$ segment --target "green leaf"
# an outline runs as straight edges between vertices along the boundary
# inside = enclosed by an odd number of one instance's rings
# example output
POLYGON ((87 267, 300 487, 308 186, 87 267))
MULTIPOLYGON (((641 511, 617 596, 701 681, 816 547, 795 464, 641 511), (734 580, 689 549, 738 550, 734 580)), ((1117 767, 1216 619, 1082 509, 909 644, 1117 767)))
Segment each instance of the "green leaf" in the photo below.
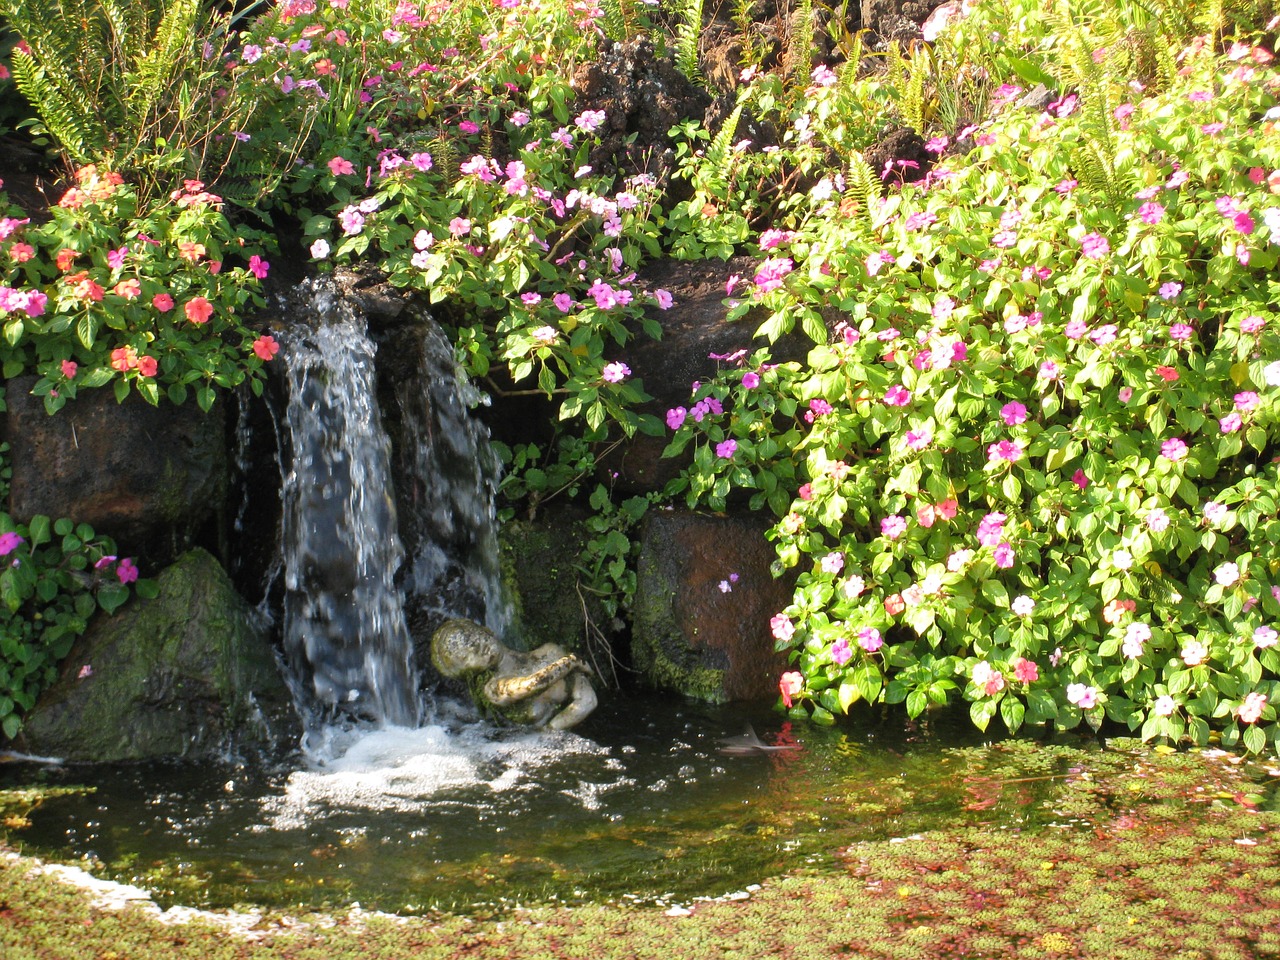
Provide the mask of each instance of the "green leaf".
POLYGON ((1025 712, 1025 708, 1022 702, 1016 696, 1008 695, 1000 703, 1000 711, 1001 717, 1010 733, 1016 733, 1023 723, 1025 712))
POLYGON ((28 526, 30 543, 32 548, 49 541, 51 537, 51 521, 48 516, 36 515, 31 520, 28 526))
POLYGON ((11 713, 3 718, 0 724, 6 737, 12 739, 16 737, 21 728, 21 719, 16 715, 11 713))
POLYGON ((1250 753, 1258 754, 1263 752, 1266 746, 1266 737, 1262 729, 1255 725, 1249 725, 1246 729, 1243 736, 1243 741, 1246 748, 1250 753))

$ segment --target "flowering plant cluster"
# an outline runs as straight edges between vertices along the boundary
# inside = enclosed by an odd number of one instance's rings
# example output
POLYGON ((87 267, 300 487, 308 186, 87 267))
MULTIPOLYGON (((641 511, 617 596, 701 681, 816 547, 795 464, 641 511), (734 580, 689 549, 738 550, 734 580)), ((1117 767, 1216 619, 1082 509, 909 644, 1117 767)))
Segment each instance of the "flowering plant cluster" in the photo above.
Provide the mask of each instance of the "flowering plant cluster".
MULTIPOLYGON (((1173 70, 1132 83, 1130 74, 1106 75, 1107 55, 1081 35, 1088 77, 1047 53, 1039 67, 1063 92, 1048 108, 1021 104, 1015 77, 994 91, 992 115, 966 130, 940 132, 930 143, 939 160, 923 180, 903 186, 890 168, 871 192, 831 176, 808 193, 822 196, 759 237, 762 264, 729 293, 771 311, 760 332, 771 340, 799 324, 817 341, 804 362, 770 363, 767 351, 737 356, 715 383, 697 384, 688 405, 668 413, 674 449, 695 445, 694 465, 681 484, 691 502, 719 504, 733 487, 745 487, 777 511, 778 568, 799 568, 794 602, 772 619, 773 636, 796 664, 779 682, 791 712, 827 722, 858 700, 904 702, 912 717, 958 692, 982 729, 997 715, 1011 731, 1030 721, 1065 727, 1111 719, 1150 737, 1241 743, 1255 753, 1280 740, 1280 562, 1276 451, 1280 405, 1280 288, 1274 272, 1280 248, 1280 82, 1269 51, 1243 40, 1222 53, 1203 37, 1188 44, 1173 70), (954 139, 973 146, 948 154, 954 139)), ((840 112, 858 108, 857 85, 832 82, 809 90, 803 130, 858 161, 865 144, 847 139, 840 112)))
POLYGON ((220 212, 221 201, 197 181, 189 181, 163 206, 140 216, 133 189, 117 174, 90 167, 79 170, 76 185, 64 194, 45 223, 35 224, 0 193, 0 357, 6 378, 33 370, 40 378, 33 390, 53 413, 82 389, 112 384, 120 401, 133 389, 154 405, 163 392, 172 402, 182 402, 192 391, 202 409, 209 410, 217 388, 233 387, 248 378, 259 391, 263 365, 278 349, 272 337, 249 330, 240 312, 261 301, 256 292, 270 265, 258 254, 245 255, 246 232, 234 230, 220 212), (232 259, 246 261, 246 266, 223 266, 232 259))
MULTIPOLYGON (((118 557, 111 539, 96 535, 90 526, 36 515, 27 525, 18 524, 6 513, 0 511, 0 730, 9 739, 17 735, 23 713, 32 707, 37 696, 55 679, 59 661, 67 655, 75 639, 85 630, 90 617, 99 607, 109 613, 123 604, 135 590, 140 596, 155 596, 155 582, 139 579, 139 570, 132 559, 118 557)), ((7 444, 0 444, 0 495, 8 496, 7 444)))

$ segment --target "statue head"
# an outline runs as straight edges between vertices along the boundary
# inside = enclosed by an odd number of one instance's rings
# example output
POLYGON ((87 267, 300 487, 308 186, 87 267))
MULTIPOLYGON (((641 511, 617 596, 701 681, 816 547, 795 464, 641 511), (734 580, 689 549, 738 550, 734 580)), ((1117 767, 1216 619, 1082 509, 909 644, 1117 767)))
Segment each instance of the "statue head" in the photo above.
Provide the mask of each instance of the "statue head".
POLYGON ((441 625, 434 634, 431 641, 431 653, 433 665, 444 676, 451 678, 461 678, 495 668, 501 659, 503 645, 495 634, 483 626, 468 620, 452 619, 441 625))

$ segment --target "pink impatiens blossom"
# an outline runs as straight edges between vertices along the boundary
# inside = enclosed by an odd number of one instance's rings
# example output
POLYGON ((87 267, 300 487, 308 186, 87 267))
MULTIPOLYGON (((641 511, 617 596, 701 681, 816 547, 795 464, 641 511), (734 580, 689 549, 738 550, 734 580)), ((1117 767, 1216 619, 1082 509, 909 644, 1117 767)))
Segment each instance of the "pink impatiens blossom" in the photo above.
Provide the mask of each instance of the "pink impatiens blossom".
POLYGON ((1083 256, 1090 259, 1100 259, 1106 256, 1110 251, 1109 241, 1101 234, 1095 232, 1087 235, 1081 240, 1081 251, 1083 256))
POLYGON ((880 523, 881 534, 889 539, 896 539, 904 533, 907 527, 907 519, 901 515, 895 514, 883 518, 880 523))
POLYGON ((830 652, 833 662, 838 666, 844 666, 853 656, 853 651, 846 637, 840 637, 831 645, 830 652))
POLYGON ((1195 639, 1189 639, 1183 645, 1180 652, 1181 660, 1188 666, 1195 666, 1204 662, 1208 655, 1208 649, 1204 644, 1195 639))
POLYGON ((858 634, 858 642, 860 647, 868 653, 873 653, 880 649, 883 645, 883 639, 879 630, 872 627, 861 628, 858 634))
POLYGON ((671 430, 677 430, 685 421, 688 411, 682 405, 674 408, 669 409, 666 414, 666 423, 671 430))
POLYGON ((1248 694, 1243 702, 1237 709, 1237 715, 1240 721, 1247 724, 1255 723, 1261 718, 1262 714, 1268 703, 1267 695, 1256 691, 1248 694))
POLYGON ((1007 542, 1001 542, 995 548, 993 552, 993 557, 997 567, 1004 569, 1009 569, 1014 565, 1015 559, 1015 552, 1012 546, 1007 542))
POLYGON ((786 642, 792 639, 795 630, 793 622, 784 614, 779 613, 772 617, 770 621, 770 627, 772 635, 778 641, 786 642))
POLYGON ((1264 649, 1275 646, 1280 638, 1280 634, 1272 627, 1267 625, 1263 625, 1258 627, 1253 631, 1252 638, 1255 645, 1258 649, 1264 649))
POLYGON ((981 661, 974 665, 971 676, 972 681, 986 696, 992 696, 1004 689, 1006 684, 1003 674, 986 661, 981 661))
POLYGON ((1091 709, 1097 704, 1098 690, 1094 687, 1079 683, 1068 684, 1066 694, 1068 701, 1081 709, 1091 709))
POLYGON ((632 373, 627 364, 615 361, 607 364, 603 368, 601 376, 604 381, 610 383, 619 383, 632 373))
POLYGON ((1027 418, 1027 408, 1021 402, 1013 401, 1002 406, 1000 413, 1001 417, 1007 426, 1012 426, 1026 422, 1027 418))
POLYGON ((989 462, 1004 461, 1012 463, 1022 459, 1023 449, 1020 442, 1007 440, 1002 440, 989 445, 987 450, 989 462))
POLYGON ((737 449, 737 441, 731 438, 718 443, 715 448, 717 457, 724 459, 732 459, 737 449))
POLYGON ((1161 446, 1161 454, 1166 458, 1175 462, 1183 459, 1187 456, 1188 450, 1187 444, 1179 438, 1171 438, 1164 441, 1161 446))
POLYGON ((894 385, 887 390, 884 396, 884 403, 889 406, 906 406, 910 401, 910 392, 904 387, 900 385, 894 385))
POLYGON ((1028 659, 1021 657, 1016 657, 1009 663, 1013 669, 1015 679, 1020 682, 1027 683, 1032 683, 1039 679, 1038 665, 1034 662, 1028 659))
POLYGON ((781 696, 786 708, 790 709, 793 704, 792 698, 800 694, 803 689, 804 683, 802 675, 795 671, 788 671, 781 675, 779 686, 781 696))

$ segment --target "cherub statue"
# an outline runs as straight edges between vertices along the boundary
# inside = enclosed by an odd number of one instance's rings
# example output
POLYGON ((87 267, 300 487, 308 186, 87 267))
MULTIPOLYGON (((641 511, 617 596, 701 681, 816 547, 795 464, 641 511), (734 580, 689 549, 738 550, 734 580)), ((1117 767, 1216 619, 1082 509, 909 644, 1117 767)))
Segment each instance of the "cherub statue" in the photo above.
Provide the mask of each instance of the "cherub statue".
POLYGON ((466 680, 480 708, 517 723, 562 730, 571 728, 588 716, 598 703, 590 678, 593 673, 589 666, 557 644, 549 643, 529 652, 519 652, 506 647, 494 633, 483 626, 468 620, 452 619, 441 625, 433 635, 431 643, 432 663, 446 677, 466 680))

